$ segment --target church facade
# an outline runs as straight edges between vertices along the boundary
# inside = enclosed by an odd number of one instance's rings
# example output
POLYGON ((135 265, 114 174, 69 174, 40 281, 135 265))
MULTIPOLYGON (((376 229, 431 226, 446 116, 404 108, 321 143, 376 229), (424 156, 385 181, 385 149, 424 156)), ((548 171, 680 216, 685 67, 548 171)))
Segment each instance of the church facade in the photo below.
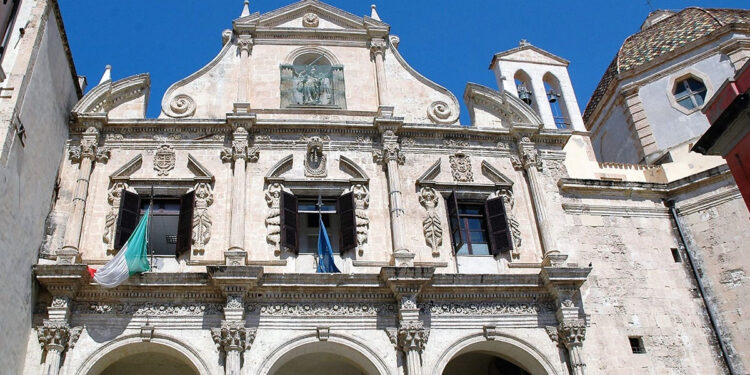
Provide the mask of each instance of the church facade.
MULTIPOLYGON (((165 91, 159 118, 145 118, 151 83, 147 74, 112 80, 109 72, 73 107, 58 193, 50 217, 51 225, 33 274, 40 286, 26 351, 25 372, 52 374, 131 374, 150 369, 162 374, 448 374, 691 374, 724 373, 725 363, 698 278, 692 273, 691 229, 714 227, 748 215, 726 166, 665 174, 662 167, 597 162, 567 71, 568 61, 523 41, 517 48, 494 55, 490 67, 498 78, 498 89, 469 83, 463 95, 472 123, 459 124, 459 98, 410 67, 398 51, 399 39, 373 8, 369 16, 359 17, 315 0, 304 0, 265 14, 244 11, 222 35, 222 46, 214 60, 165 91), (152 271, 134 276, 116 289, 104 289, 92 281, 86 267, 99 268, 123 247, 142 214, 151 206, 150 238, 152 271), (319 226, 327 228, 339 273, 317 273, 319 226)), ((726 247, 740 246, 750 238, 746 220, 722 227, 726 247)))

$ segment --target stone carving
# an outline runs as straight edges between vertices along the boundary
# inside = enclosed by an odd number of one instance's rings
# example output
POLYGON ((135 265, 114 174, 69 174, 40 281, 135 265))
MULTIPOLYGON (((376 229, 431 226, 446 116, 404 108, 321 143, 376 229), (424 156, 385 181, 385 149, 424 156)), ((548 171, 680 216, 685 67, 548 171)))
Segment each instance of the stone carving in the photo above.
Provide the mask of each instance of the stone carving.
POLYGON ((250 147, 247 137, 247 131, 243 128, 237 128, 234 133, 234 138, 231 147, 225 147, 221 152, 222 161, 226 162, 230 162, 242 159, 252 162, 257 162, 259 158, 259 149, 256 147, 250 147))
POLYGON ((163 303, 157 304, 153 303, 137 304, 129 303, 81 302, 73 305, 71 312, 75 314, 93 314, 139 316, 192 316, 215 315, 220 314, 224 308, 224 304, 212 304, 190 303, 185 304, 177 303, 163 303))
POLYGON ((83 139, 80 146, 71 146, 69 150, 69 156, 72 162, 75 163, 79 162, 83 159, 86 158, 100 162, 105 163, 110 159, 111 152, 109 147, 97 147, 95 141, 90 139, 83 139))
POLYGON ((302 19, 302 23, 303 27, 310 28, 315 28, 319 26, 319 16, 314 13, 306 13, 303 17, 302 19))
POLYGON ((242 297, 238 295, 229 295, 227 298, 226 309, 243 309, 244 307, 243 300, 242 302, 242 297))
POLYGON ((170 101, 169 106, 170 111, 165 114, 168 116, 174 118, 183 118, 191 116, 195 113, 197 107, 195 102, 193 98, 188 95, 184 94, 178 94, 173 97, 170 101))
POLYGON ((297 69, 293 69, 294 75, 293 81, 294 87, 299 94, 295 96, 297 105, 333 105, 332 84, 332 72, 330 66, 318 65, 308 65, 297 69))
POLYGON ((450 148, 465 148, 469 146, 469 144, 467 141, 450 139, 443 139, 443 147, 450 148))
POLYGON ((195 198, 195 204, 193 216, 192 241, 193 255, 200 255, 204 254, 206 245, 211 237, 211 232, 212 222, 208 213, 208 208, 213 202, 213 194, 212 189, 209 183, 199 183, 194 186, 195 198))
POLYGON ((428 340, 430 331, 424 327, 422 321, 410 321, 408 322, 403 322, 397 332, 397 346, 405 352, 414 351, 422 353, 428 340))
POLYGON ((427 114, 429 118, 433 121, 437 123, 450 123, 455 122, 454 116, 452 111, 448 103, 441 101, 435 101, 428 106, 427 114))
POLYGON ((555 330, 555 327, 545 327, 550 338, 560 346, 567 349, 571 368, 573 375, 584 375, 586 365, 582 359, 581 352, 584 339, 585 341, 586 326, 584 320, 577 320, 573 321, 563 321, 555 330))
POLYGON ((307 145, 307 152, 304 159, 305 177, 323 177, 327 176, 327 158, 323 151, 323 140, 319 137, 316 136, 309 138, 307 145))
POLYGON ((265 194, 265 199, 269 209, 265 222, 267 229, 267 237, 266 235, 267 242, 273 245, 278 249, 278 245, 280 241, 280 196, 284 186, 278 183, 271 183, 267 188, 265 194))
POLYGON ((470 156, 463 153, 457 153, 449 157, 452 173, 454 181, 459 182, 474 182, 471 163, 470 156))
POLYGON ((481 316, 514 315, 536 315, 542 313, 551 313, 555 311, 554 306, 551 302, 534 303, 516 302, 464 302, 460 303, 446 302, 431 302, 420 304, 420 310, 425 313, 429 312, 432 315, 452 315, 481 316))
POLYGON ((252 38, 247 36, 248 35, 241 35, 237 41, 237 47, 240 52, 240 53, 245 52, 246 52, 248 56, 251 52, 254 45, 254 42, 252 38))
POLYGON ((351 187, 351 191, 353 192, 355 207, 357 239, 357 247, 360 257, 364 252, 364 245, 368 242, 369 219, 367 213, 367 209, 369 206, 370 197, 368 188, 364 185, 360 184, 356 184, 351 187))
POLYGON ((379 54, 384 55, 385 51, 387 47, 387 44, 385 40, 380 38, 373 38, 370 42, 370 47, 371 55, 373 58, 379 54))
POLYGON ((256 329, 245 327, 244 322, 242 321, 222 321, 220 328, 211 328, 211 334, 213 339, 217 346, 217 348, 226 352, 235 351, 242 351, 249 349, 256 336, 256 329))
POLYGON ((231 40, 233 32, 229 29, 225 29, 222 33, 222 46, 226 45, 227 42, 231 40))
POLYGON ((386 130, 382 136, 382 140, 383 146, 382 150, 373 150, 373 157, 376 162, 384 162, 395 161, 399 164, 403 164, 405 161, 405 157, 400 151, 400 146, 398 142, 398 138, 392 130, 386 130))
POLYGON ((110 255, 114 253, 117 215, 118 215, 122 190, 129 188, 126 182, 115 182, 108 192, 108 201, 111 207, 105 218, 105 228, 103 236, 103 240, 105 244, 108 244, 107 249, 107 254, 110 255))
POLYGON ((247 310, 248 313, 257 312, 262 315, 292 317, 323 317, 344 316, 348 317, 357 316, 361 317, 366 316, 370 317, 375 316, 393 316, 397 313, 394 305, 390 303, 367 303, 317 302, 315 303, 286 303, 252 304, 248 305, 247 310))
POLYGON ((77 327, 71 328, 66 321, 54 321, 45 319, 42 326, 37 327, 38 339, 42 350, 46 352, 52 350, 54 350, 61 353, 67 349, 74 347, 82 331, 82 327, 77 327))
POLYGON ((541 158, 538 157, 538 152, 532 141, 527 137, 523 137, 519 143, 520 149, 520 157, 515 155, 511 157, 511 161, 515 169, 520 170, 520 169, 535 168, 539 171, 542 171, 543 164, 541 158))
POLYGON ((330 337, 330 327, 317 327, 316 332, 317 330, 317 336, 320 341, 327 341, 330 337))
POLYGON ((416 295, 409 295, 405 296, 402 296, 400 300, 400 310, 417 310, 418 306, 416 300, 416 295))
POLYGON ((170 146, 166 144, 160 145, 155 152, 153 165, 155 170, 159 176, 167 176, 174 169, 175 165, 175 160, 176 158, 174 149, 170 146))
POLYGON ((419 201, 426 210, 427 211, 427 215, 423 221, 423 230, 426 243, 432 250, 432 255, 436 257, 440 255, 439 247, 442 245, 442 239, 443 233, 441 221, 436 209, 439 202, 439 197, 437 192, 431 187, 421 187, 419 195, 419 201))

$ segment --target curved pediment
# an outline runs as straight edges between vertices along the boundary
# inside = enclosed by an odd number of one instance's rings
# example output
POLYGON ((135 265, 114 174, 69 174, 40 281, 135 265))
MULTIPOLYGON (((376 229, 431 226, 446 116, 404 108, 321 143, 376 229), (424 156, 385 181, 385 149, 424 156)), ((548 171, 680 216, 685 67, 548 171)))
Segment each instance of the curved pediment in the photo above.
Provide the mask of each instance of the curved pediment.
POLYGON ((150 78, 148 74, 141 74, 132 76, 113 82, 109 80, 102 82, 89 91, 72 109, 72 113, 81 114, 108 113, 110 118, 144 118, 150 90, 150 78))
POLYGON ((475 83, 468 83, 464 95, 464 101, 468 107, 472 125, 481 128, 510 128, 517 125, 539 127, 543 126, 543 122, 537 113, 532 108, 516 97, 505 92, 501 92, 475 83))

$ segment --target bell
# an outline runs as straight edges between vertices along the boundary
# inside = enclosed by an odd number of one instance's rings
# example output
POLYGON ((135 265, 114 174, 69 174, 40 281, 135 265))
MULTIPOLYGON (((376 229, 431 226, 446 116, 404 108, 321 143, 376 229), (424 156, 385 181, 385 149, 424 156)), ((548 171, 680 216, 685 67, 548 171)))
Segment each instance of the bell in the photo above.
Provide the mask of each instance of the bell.
POLYGON ((531 105, 532 101, 532 99, 531 92, 525 87, 526 86, 522 84, 517 86, 518 94, 519 99, 520 99, 528 105, 531 105))
POLYGON ((551 103, 555 103, 560 95, 555 92, 554 89, 550 89, 547 94, 549 102, 551 103))

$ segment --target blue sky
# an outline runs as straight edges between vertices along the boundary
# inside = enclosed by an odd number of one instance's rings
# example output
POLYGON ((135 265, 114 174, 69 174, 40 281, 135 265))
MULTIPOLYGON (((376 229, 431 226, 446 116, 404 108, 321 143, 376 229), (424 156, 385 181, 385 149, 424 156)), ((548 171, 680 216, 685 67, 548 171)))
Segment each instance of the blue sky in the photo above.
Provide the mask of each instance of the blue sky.
MULTIPOLYGON (((391 25, 391 33, 400 36, 399 50, 410 65, 430 79, 448 88, 460 99, 467 82, 479 83, 496 89, 497 85, 488 67, 494 53, 514 48, 522 38, 541 48, 571 61, 569 69, 580 107, 584 108, 604 71, 626 37, 637 31, 651 9, 681 9, 687 6, 748 8, 748 0, 709 0, 690 2, 682 0, 604 0, 593 1, 571 0, 474 1, 426 0, 327 0, 330 4, 360 16, 370 14, 370 5, 375 1, 382 20, 391 25)), ((124 1, 102 0, 59 0, 60 6, 78 74, 87 76, 90 89, 98 82, 106 64, 113 65, 113 80, 145 72, 150 73, 152 84, 148 117, 158 117, 161 97, 171 84, 187 76, 209 62, 220 51, 222 30, 231 28, 231 21, 240 15, 243 0, 132 0, 124 1)), ((290 0, 251 0, 251 11, 267 12, 294 2, 290 0)), ((466 109, 462 108, 461 123, 469 123, 466 109)))

